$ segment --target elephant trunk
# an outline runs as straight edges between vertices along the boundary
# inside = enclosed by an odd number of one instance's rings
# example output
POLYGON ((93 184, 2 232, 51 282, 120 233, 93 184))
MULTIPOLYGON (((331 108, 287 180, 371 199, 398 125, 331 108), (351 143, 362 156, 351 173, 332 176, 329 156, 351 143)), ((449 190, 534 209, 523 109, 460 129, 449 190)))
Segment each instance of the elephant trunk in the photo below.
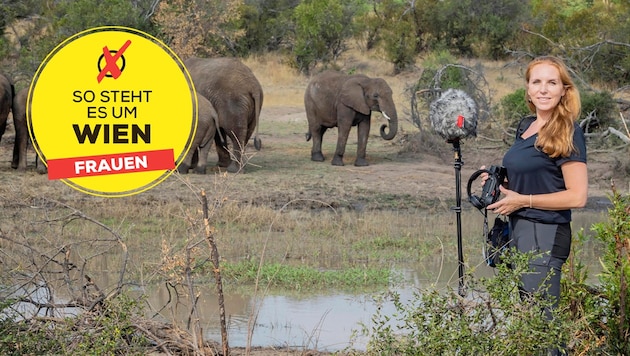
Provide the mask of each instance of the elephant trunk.
POLYGON ((398 127, 396 111, 393 112, 392 117, 388 116, 388 115, 385 111, 381 111, 382 115, 386 118, 389 123, 389 125, 388 124, 383 124, 380 128, 380 133, 381 137, 385 140, 391 140, 396 136, 398 127), (386 130, 388 126, 389 126, 389 130, 387 133, 386 130))

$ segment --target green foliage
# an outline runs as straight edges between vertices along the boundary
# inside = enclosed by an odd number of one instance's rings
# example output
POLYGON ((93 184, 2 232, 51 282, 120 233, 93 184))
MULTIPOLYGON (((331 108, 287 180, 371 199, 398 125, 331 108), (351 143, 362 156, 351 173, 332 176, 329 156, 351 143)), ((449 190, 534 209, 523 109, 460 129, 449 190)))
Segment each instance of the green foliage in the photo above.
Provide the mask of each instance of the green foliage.
POLYGON ((348 268, 341 270, 321 270, 302 265, 292 266, 280 263, 264 263, 261 267, 255 260, 245 260, 237 263, 224 263, 222 269, 222 277, 226 280, 234 280, 241 284, 254 283, 258 280, 261 283, 275 287, 298 291, 326 288, 352 289, 387 285, 390 281, 392 276, 389 268, 348 268))
POLYGON ((526 103, 525 96, 526 88, 520 88, 503 97, 497 106, 494 111, 495 115, 503 122, 507 123, 507 126, 515 127, 519 120, 523 117, 531 113, 526 103))
MULTIPOLYGON (((379 50, 393 65, 394 73, 399 73, 415 63, 417 56, 442 49, 458 55, 492 59, 505 59, 511 52, 529 57, 544 54, 561 56, 586 80, 608 86, 622 86, 630 83, 630 52, 627 35, 630 31, 630 1, 603 2, 586 0, 556 1, 489 0, 480 2, 472 0, 419 0, 413 1, 381 0, 244 0, 232 7, 219 0, 207 1, 189 0, 178 2, 193 4, 187 8, 196 9, 189 15, 176 14, 180 20, 193 24, 198 20, 204 29, 182 35, 181 42, 199 33, 204 35, 205 54, 236 55, 242 56, 269 51, 291 52, 290 62, 303 73, 308 73, 318 64, 330 65, 346 50, 347 39, 355 37, 366 50, 379 50)), ((0 58, 20 58, 20 70, 32 74, 46 54, 64 38, 87 28, 105 25, 129 26, 160 36, 153 20, 157 15, 155 0, 90 0, 41 2, 34 0, 5 0, 0 5, 0 28, 11 25, 15 19, 26 19, 37 26, 20 39, 22 46, 13 49, 0 42, 0 58)), ((170 34, 163 41, 170 44, 170 34)), ((176 3, 172 0, 159 4, 176 3)))
POLYGON ((456 58, 447 51, 436 51, 427 55, 423 63, 424 69, 414 88, 414 91, 430 88, 432 89, 445 88, 463 88, 465 83, 461 82, 462 75, 459 69, 454 67, 450 67, 451 64, 456 62, 456 58))
POLYGON ((94 27, 112 25, 130 27, 145 31, 151 32, 151 23, 142 16, 142 9, 130 2, 125 0, 109 0, 105 1, 93 0, 65 0, 59 2, 54 9, 54 15, 60 15, 54 23, 55 32, 58 36, 65 37, 73 35, 75 33, 94 27))
POLYGON ((481 2, 473 1, 470 11, 472 29, 471 34, 473 38, 471 42, 471 50, 475 55, 483 58, 496 59, 506 58, 506 47, 519 35, 520 29, 516 24, 524 20, 528 13, 525 2, 518 0, 495 0, 481 2))
POLYGON ((2 298, 0 302, 0 354, 10 356, 14 355, 35 354, 44 354, 48 353, 52 350, 61 350, 61 340, 47 338, 46 333, 41 330, 31 328, 29 332, 29 322, 22 320, 18 320, 11 308, 17 303, 17 300, 2 298))
POLYGON ((8 41, 4 37, 0 37, 0 58, 4 58, 5 57, 9 54, 10 50, 10 46, 8 41))
POLYGON ((608 210, 609 218, 607 222, 594 224, 593 229, 597 234, 596 238, 604 243, 605 251, 601 258, 603 270, 600 276, 600 289, 606 300, 606 307, 603 311, 603 318, 597 323, 593 323, 591 327, 602 331, 609 353, 630 355, 630 292, 629 288, 630 274, 630 195, 623 196, 614 190, 611 199, 613 206, 608 210))
MULTIPOLYGON (((52 49, 68 37, 84 30, 95 27, 110 25, 125 26, 139 29, 150 33, 154 32, 146 14, 151 6, 149 0, 144 0, 132 2, 124 0, 109 0, 105 1, 93 0, 65 0, 46 3, 31 0, 16 2, 15 7, 11 6, 11 11, 1 13, 5 14, 5 20, 13 25, 16 18, 28 25, 18 26, 23 29, 17 39, 19 46, 12 48, 5 48, 6 55, 18 59, 15 77, 24 77, 30 79, 46 56, 52 49)), ((4 51, 0 50, 0 54, 4 51)))
POLYGON ((588 124, 587 131, 593 131, 599 128, 605 129, 618 122, 618 109, 614 99, 609 91, 600 91, 596 92, 590 91, 581 91, 581 101, 582 107, 580 120, 591 118, 591 120, 588 124))
POLYGON ((295 44, 293 49, 294 59, 293 65, 301 72, 307 74, 319 62, 326 64, 334 60, 346 49, 344 41, 350 34, 352 18, 356 9, 352 1, 328 0, 305 0, 296 7, 294 13, 296 30, 295 44))
POLYGON ((468 287, 471 291, 469 297, 463 299, 453 291, 426 290, 421 293, 415 293, 410 300, 404 300, 397 293, 392 292, 390 297, 396 310, 393 316, 383 315, 380 308, 374 315, 370 326, 364 326, 362 333, 371 336, 367 348, 367 355, 531 355, 542 354, 550 348, 558 347, 561 340, 565 340, 567 335, 561 326, 563 320, 560 313, 555 313, 553 321, 547 321, 540 309, 549 306, 550 301, 538 294, 529 299, 521 300, 518 290, 519 276, 526 271, 527 260, 533 256, 522 254, 511 254, 506 261, 516 267, 512 269, 505 264, 498 266, 499 271, 494 278, 481 279, 477 282, 471 280, 468 287))
MULTIPOLYGON (((28 354, 39 355, 63 354, 82 355, 112 355, 116 354, 135 355, 142 355, 148 346, 147 340, 136 333, 133 324, 134 318, 141 314, 138 300, 126 295, 120 295, 114 298, 106 300, 93 311, 84 311, 77 316, 63 319, 32 319, 28 321, 16 320, 6 317, 0 321, 0 355, 24 355, 28 354)), ((12 301, 5 301, 1 307, 5 310, 12 305, 12 301)))
POLYGON ((417 43, 418 39, 413 31, 408 30, 413 27, 407 16, 402 16, 401 18, 392 20, 388 28, 382 33, 382 40, 387 59, 394 64, 394 74, 398 74, 415 63, 415 57, 417 53, 417 43))
POLYGON ((0 3, 0 29, 4 32, 5 28, 11 25, 14 19, 19 18, 23 18, 41 9, 42 5, 40 0, 5 0, 0 3))
POLYGON ((536 0, 531 3, 532 20, 528 23, 528 30, 532 33, 522 45, 523 49, 535 55, 542 54, 552 54, 571 59, 568 64, 587 80, 614 86, 621 86, 630 83, 629 61, 630 51, 627 34, 630 29, 630 25, 627 14, 630 10, 630 3, 623 1, 616 2, 570 1, 564 2, 561 7, 555 2, 536 0))
POLYGON ((359 8, 359 10, 354 18, 353 25, 353 35, 358 42, 364 46, 365 50, 371 50, 375 48, 381 39, 381 32, 386 25, 386 21, 380 12, 376 11, 379 1, 375 0, 370 1, 366 1, 365 5, 359 8))
POLYGON ((427 41, 426 45, 432 48, 448 48, 463 55, 474 55, 484 58, 498 59, 506 56, 505 46, 518 34, 519 28, 513 24, 518 23, 527 13, 524 2, 517 0, 496 0, 483 2, 468 0, 449 0, 437 2, 433 1, 414 2, 416 8, 414 12, 416 19, 415 23, 422 27, 421 33, 426 37, 427 41))
POLYGON ((606 318, 608 304, 604 296, 594 287, 587 284, 588 272, 586 267, 581 261, 582 247, 589 241, 581 230, 576 235, 573 241, 569 258, 563 267, 562 294, 561 305, 565 305, 568 313, 568 318, 572 322, 567 326, 570 328, 569 332, 573 337, 572 341, 574 354, 604 354, 607 346, 603 339, 602 325, 601 321, 606 318))
POLYGON ((105 300, 99 313, 93 317, 92 321, 94 330, 79 328, 82 332, 74 336, 80 340, 75 349, 66 350, 73 354, 88 355, 133 354, 142 354, 143 348, 147 346, 147 340, 135 333, 134 334, 133 318, 141 313, 138 300, 126 295, 120 295, 112 300, 105 300))
POLYGON ((600 275, 600 284, 594 287, 587 284, 587 271, 580 258, 586 238, 582 231, 576 234, 569 259, 563 269, 562 298, 550 321, 545 318, 541 310, 550 306, 550 301, 538 294, 529 299, 522 299, 518 289, 520 275, 527 272, 527 262, 533 255, 509 253, 504 264, 499 265, 495 276, 476 280, 469 275, 467 284, 468 294, 464 299, 451 290, 445 291, 430 289, 415 294, 407 301, 395 292, 381 298, 380 302, 393 301, 396 312, 385 315, 380 307, 373 316, 370 325, 363 325, 362 334, 370 337, 367 349, 367 355, 476 355, 480 354, 515 355, 544 355, 548 349, 566 344, 569 354, 630 355, 630 295, 628 285, 630 274, 630 196, 622 196, 613 189, 612 206, 608 212, 608 220, 592 226, 597 241, 603 244, 605 251, 601 258, 603 271, 600 275))
POLYGON ((245 35, 239 42, 240 51, 244 54, 255 52, 259 52, 285 50, 290 46, 295 28, 294 23, 292 18, 294 9, 301 2, 297 0, 267 0, 257 1, 251 0, 245 2, 241 9, 241 13, 242 27, 245 31, 245 35))

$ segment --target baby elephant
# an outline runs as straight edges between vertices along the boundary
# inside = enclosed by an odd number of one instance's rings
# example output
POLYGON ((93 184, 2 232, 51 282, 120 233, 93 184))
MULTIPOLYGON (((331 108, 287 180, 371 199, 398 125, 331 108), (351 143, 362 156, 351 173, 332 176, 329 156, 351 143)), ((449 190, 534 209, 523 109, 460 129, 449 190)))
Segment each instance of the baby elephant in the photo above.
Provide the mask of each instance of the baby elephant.
POLYGON ((380 129, 381 137, 386 140, 390 140, 394 138, 397 132, 398 121, 396 109, 392 97, 392 91, 388 84, 382 78, 371 78, 364 75, 348 75, 334 71, 325 71, 312 79, 306 89, 304 100, 309 129, 306 135, 307 140, 313 139, 311 157, 312 161, 325 161, 321 149, 323 136, 328 128, 338 127, 338 139, 335 153, 332 161, 332 165, 343 166, 343 157, 349 133, 352 126, 358 126, 358 145, 355 166, 365 166, 369 165, 366 159, 366 149, 370 126, 371 115, 372 111, 379 111, 389 122, 389 131, 385 131, 388 125, 384 123, 380 129))
POLYGON ((184 159, 178 167, 178 173, 187 174, 189 169, 193 169, 194 173, 205 174, 206 170, 208 154, 213 142, 218 125, 218 116, 214 107, 208 99, 197 93, 198 103, 198 123, 196 132, 191 144, 190 150, 184 159))

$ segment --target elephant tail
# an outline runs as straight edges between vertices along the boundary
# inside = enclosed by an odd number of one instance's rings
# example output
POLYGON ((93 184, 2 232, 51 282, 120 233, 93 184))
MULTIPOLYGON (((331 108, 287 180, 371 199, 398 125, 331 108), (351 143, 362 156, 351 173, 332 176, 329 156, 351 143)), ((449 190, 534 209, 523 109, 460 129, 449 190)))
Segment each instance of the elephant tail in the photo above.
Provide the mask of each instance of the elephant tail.
POLYGON ((10 96, 11 94, 9 103, 11 111, 14 112, 15 109, 14 108, 18 105, 17 103, 16 92, 14 84, 11 81, 10 86, 10 91, 11 89, 10 96))
POLYGON ((263 94, 262 89, 261 87, 260 94, 258 97, 254 96, 252 97, 254 101, 255 107, 256 132, 254 138, 254 146, 256 150, 260 150, 261 148, 261 141, 259 137, 260 116, 262 107, 263 99, 263 94))

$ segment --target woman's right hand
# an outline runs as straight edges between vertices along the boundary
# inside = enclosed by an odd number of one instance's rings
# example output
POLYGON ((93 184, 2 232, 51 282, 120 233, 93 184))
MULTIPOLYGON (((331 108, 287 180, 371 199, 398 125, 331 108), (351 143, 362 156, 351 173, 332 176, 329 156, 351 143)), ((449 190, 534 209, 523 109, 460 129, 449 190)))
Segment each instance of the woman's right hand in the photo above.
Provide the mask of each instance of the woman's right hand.
MULTIPOLYGON (((480 186, 483 188, 484 185, 489 176, 487 172, 483 172, 479 177, 480 177, 480 182, 481 180, 480 186)), ((487 166, 483 165, 478 169, 481 170, 485 170, 487 166)))
MULTIPOLYGON (((480 184, 483 189, 483 187, 484 185, 489 176, 490 175, 486 172, 484 172, 479 176, 481 182, 480 184)), ((508 188, 507 181, 508 183, 507 177, 505 177, 503 182, 501 182, 501 185, 506 188, 508 188)), ((483 165, 478 169, 483 170, 485 170, 487 166, 483 165)))

